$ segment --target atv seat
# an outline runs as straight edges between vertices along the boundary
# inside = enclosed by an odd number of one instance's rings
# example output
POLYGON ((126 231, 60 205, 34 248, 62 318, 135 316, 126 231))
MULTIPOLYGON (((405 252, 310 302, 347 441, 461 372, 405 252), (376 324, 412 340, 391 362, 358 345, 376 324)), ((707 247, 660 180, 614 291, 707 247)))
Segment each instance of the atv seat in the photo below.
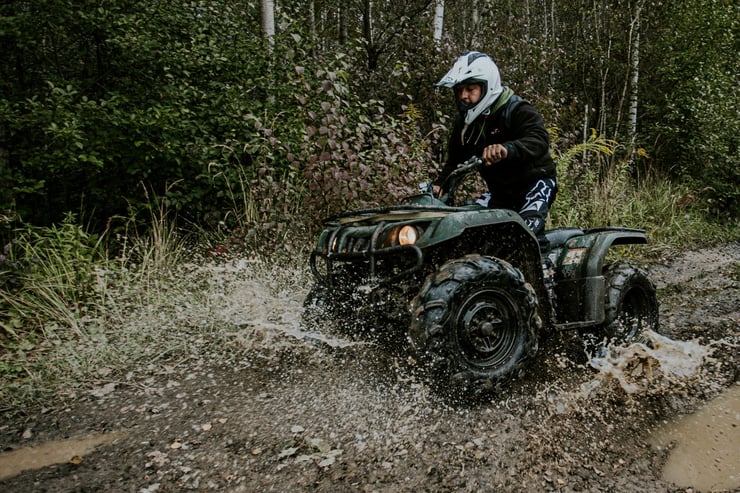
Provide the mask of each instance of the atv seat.
POLYGON ((549 248, 556 248, 561 246, 572 237, 585 234, 582 230, 577 228, 560 228, 556 229, 550 230, 544 232, 545 237, 549 243, 549 248))

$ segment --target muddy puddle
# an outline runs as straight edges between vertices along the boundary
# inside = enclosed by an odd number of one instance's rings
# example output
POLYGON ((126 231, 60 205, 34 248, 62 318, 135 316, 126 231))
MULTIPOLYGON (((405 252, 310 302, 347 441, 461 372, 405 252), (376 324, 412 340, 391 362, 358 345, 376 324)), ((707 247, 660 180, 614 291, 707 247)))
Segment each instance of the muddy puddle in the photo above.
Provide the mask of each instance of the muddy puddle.
POLYGON ((680 416, 655 430, 652 435, 652 444, 658 448, 672 447, 663 471, 664 479, 683 486, 691 486, 701 491, 729 491, 740 487, 740 385, 736 384, 692 415, 680 416))
MULTIPOLYGON (((668 459, 662 472, 664 480, 686 487, 692 487, 700 491, 729 491, 740 488, 740 393, 740 385, 736 384, 693 414, 678 416, 652 431, 650 443, 658 450, 668 450, 668 459)), ((677 341, 653 332, 646 332, 645 337, 649 345, 638 343, 627 346, 612 348, 603 358, 594 358, 590 365, 599 371, 596 379, 582 386, 582 391, 592 391, 605 379, 615 379, 628 394, 635 395, 673 391, 675 385, 700 377, 703 364, 710 358, 713 350, 694 341, 677 341)))
POLYGON ((91 453, 98 447, 110 444, 122 439, 126 438, 127 434, 123 432, 114 432, 105 434, 93 435, 43 443, 36 446, 0 453, 0 481, 17 475, 24 471, 37 469, 56 464, 65 463, 78 464, 85 460, 85 456, 91 453))

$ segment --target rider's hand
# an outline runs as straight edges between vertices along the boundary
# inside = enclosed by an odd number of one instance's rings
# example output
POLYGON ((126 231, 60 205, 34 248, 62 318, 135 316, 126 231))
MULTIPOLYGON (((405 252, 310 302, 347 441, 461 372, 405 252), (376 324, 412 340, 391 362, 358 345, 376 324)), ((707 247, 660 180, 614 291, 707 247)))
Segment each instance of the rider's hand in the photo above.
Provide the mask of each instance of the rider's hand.
POLYGON ((492 145, 485 147, 482 154, 482 159, 486 165, 490 165, 497 162, 504 160, 508 155, 507 148, 500 144, 492 144, 492 145))
POLYGON ((433 185, 433 193, 434 197, 440 197, 441 191, 442 191, 440 186, 438 185, 433 185))

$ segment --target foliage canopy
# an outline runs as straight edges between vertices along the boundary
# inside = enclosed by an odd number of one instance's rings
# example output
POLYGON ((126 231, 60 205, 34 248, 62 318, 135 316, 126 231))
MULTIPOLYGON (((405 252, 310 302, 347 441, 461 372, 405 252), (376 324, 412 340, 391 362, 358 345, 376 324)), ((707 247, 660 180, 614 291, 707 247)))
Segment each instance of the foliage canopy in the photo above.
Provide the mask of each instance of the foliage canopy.
MULTIPOLYGON (((445 132, 453 107, 448 94, 434 91, 433 84, 456 54, 469 47, 491 53, 501 66, 505 83, 539 106, 550 126, 562 129, 557 153, 588 141, 592 128, 613 141, 628 142, 626 119, 629 80, 637 6, 642 9, 641 80, 639 88, 638 161, 629 165, 634 176, 660 175, 690 182, 702 207, 721 216, 738 216, 737 28, 737 7, 730 0, 612 0, 608 2, 449 1, 442 44, 432 42, 433 1, 280 2, 276 43, 272 47, 261 38, 258 2, 113 0, 107 1, 11 0, 0 6, 0 161, 0 212, 42 226, 60 222, 69 211, 81 214, 99 232, 115 217, 129 215, 147 207, 147 191, 164 194, 170 208, 198 226, 232 222, 257 229, 285 223, 287 214, 302 211, 309 229, 324 215, 348 206, 390 201, 408 192, 415 182, 433 175, 445 152, 445 132)), ((629 151, 618 146, 610 160, 593 161, 595 176, 605 177, 612 161, 629 159, 629 151)))

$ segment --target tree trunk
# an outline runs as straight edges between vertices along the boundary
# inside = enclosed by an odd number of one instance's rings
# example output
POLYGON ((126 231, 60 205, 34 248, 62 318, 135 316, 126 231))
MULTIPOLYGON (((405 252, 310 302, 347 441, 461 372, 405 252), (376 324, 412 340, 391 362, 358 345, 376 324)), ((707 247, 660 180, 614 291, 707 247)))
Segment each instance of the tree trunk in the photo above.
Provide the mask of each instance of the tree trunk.
POLYGON ((339 36, 340 44, 346 45, 348 41, 347 23, 346 16, 347 8, 344 2, 341 2, 339 9, 339 36))
POLYGON ((372 15, 372 0, 364 0, 363 25, 363 32, 365 40, 368 46, 372 46, 373 42, 372 15))
POLYGON ((630 57, 631 61, 630 88, 629 125, 629 150, 630 162, 634 162, 634 157, 637 138, 638 91, 639 75, 640 45, 640 17, 643 4, 642 0, 639 0, 635 7, 635 12, 632 24, 632 40, 630 57))
POLYGON ((309 30, 311 38, 311 44, 314 56, 317 50, 317 45, 318 41, 316 23, 316 17, 315 0, 309 0, 308 5, 309 10, 308 14, 309 30))
POLYGON ((274 45, 275 27, 274 11, 275 9, 274 0, 261 0, 261 6, 262 26, 263 32, 270 46, 274 45))
POLYGON ((436 0, 434 19, 434 42, 437 47, 441 42, 443 31, 444 9, 444 0, 436 0))
POLYGON ((368 70, 373 71, 377 68, 379 55, 377 48, 374 43, 373 34, 372 9, 372 0, 364 0, 363 30, 366 46, 366 51, 368 58, 368 70))

